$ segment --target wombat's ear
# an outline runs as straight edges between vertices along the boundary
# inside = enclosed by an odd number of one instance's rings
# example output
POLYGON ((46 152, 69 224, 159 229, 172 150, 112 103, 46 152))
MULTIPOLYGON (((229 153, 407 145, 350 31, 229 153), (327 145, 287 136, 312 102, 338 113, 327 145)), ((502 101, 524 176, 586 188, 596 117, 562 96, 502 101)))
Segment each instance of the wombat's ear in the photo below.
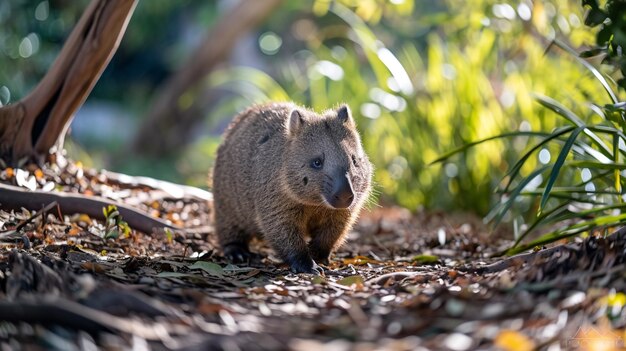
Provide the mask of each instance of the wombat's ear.
POLYGON ((343 104, 338 108, 337 113, 337 117, 342 123, 346 123, 348 122, 353 123, 352 115, 350 109, 347 104, 343 104))
POLYGON ((302 115, 297 109, 293 109, 290 114, 289 119, 287 123, 287 129, 288 135, 293 135, 297 134, 299 130, 300 130, 304 123, 304 120, 302 115))

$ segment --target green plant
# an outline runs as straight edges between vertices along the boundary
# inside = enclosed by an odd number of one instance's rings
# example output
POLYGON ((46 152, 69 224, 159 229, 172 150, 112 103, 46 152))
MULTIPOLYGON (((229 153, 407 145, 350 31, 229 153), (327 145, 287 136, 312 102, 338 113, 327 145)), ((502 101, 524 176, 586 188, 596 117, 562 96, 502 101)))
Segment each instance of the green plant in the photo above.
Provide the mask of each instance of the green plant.
MULTIPOLYGON (((283 38, 283 47, 268 60, 268 74, 257 69, 236 67, 209 78, 210 83, 235 92, 236 96, 228 101, 233 114, 251 103, 274 99, 288 99, 321 110, 341 102, 349 103, 355 113, 366 150, 376 169, 375 179, 385 201, 399 204, 413 210, 422 207, 487 214, 497 197, 493 192, 501 175, 523 150, 526 141, 503 139, 479 145, 452 161, 428 168, 429 163, 444 150, 508 130, 531 126, 539 131, 555 128, 555 121, 547 117, 548 112, 533 104, 531 93, 536 92, 558 98, 566 97, 573 100, 598 99, 600 94, 576 62, 558 55, 545 55, 544 36, 560 29, 556 22, 572 23, 565 34, 576 45, 593 38, 593 34, 575 25, 583 22, 579 2, 560 1, 558 6, 537 3, 532 10, 526 6, 523 20, 512 6, 486 1, 466 3, 457 1, 423 2, 404 1, 402 11, 385 0, 379 11, 371 11, 367 5, 384 1, 320 1, 314 1, 313 15, 304 13, 292 19, 295 34, 287 33, 280 27, 267 29, 283 38), (515 16, 500 13, 503 6, 515 16)), ((525 176, 533 170, 535 159, 524 164, 520 172, 525 176)), ((525 208, 516 206, 515 211, 526 212, 525 208)))
POLYGON ((498 191, 501 195, 501 201, 495 205, 486 218, 498 224, 517 202, 530 202, 536 211, 536 217, 527 224, 515 228, 515 242, 508 254, 518 253, 533 247, 584 233, 600 231, 626 223, 623 185, 626 168, 624 161, 626 154, 626 136, 624 132, 626 124, 626 103, 619 101, 617 95, 604 75, 560 41, 554 41, 555 45, 576 58, 596 79, 606 92, 609 102, 605 104, 588 103, 588 112, 574 112, 563 104, 546 96, 536 95, 536 99, 541 105, 562 119, 561 126, 549 132, 511 132, 469 143, 438 158, 435 162, 441 162, 453 155, 485 142, 502 138, 530 137, 539 140, 530 149, 526 150, 515 164, 507 172, 498 191), (523 240, 537 229, 546 226, 556 228, 522 245, 523 240), (528 175, 522 175, 520 171, 538 155, 540 161, 528 175), (552 163, 551 155, 558 155, 552 163))
POLYGON ((626 56, 624 56, 624 50, 626 50, 626 12, 626 3, 622 0, 607 0, 603 10, 597 0, 582 0, 583 6, 589 9, 585 19, 585 24, 592 27, 600 26, 601 27, 596 36, 596 41, 597 47, 582 53, 582 57, 590 57, 602 54, 604 55, 603 63, 611 64, 621 71, 622 76, 617 82, 620 87, 626 89, 626 56))
POLYGON ((105 220, 104 239, 110 239, 108 238, 116 239, 121 235, 126 238, 130 235, 131 229, 127 222, 123 221, 121 216, 116 206, 114 205, 110 205, 103 208, 103 213, 105 220))

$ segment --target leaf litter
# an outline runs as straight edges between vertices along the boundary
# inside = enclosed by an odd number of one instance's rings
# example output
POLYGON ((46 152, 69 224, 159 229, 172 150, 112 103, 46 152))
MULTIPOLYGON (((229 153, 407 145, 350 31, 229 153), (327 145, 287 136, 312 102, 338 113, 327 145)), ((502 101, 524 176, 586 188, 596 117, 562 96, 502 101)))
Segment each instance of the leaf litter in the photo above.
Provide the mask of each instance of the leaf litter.
POLYGON ((65 214, 59 206, 50 205, 43 210, 0 211, 0 346, 12 349, 46 348, 63 350, 97 348, 115 349, 258 350, 464 350, 485 349, 520 350, 597 349, 600 344, 614 350, 623 347, 626 327, 626 258, 626 230, 607 237, 596 235, 512 258, 493 257, 511 244, 505 233, 492 233, 473 216, 432 212, 411 212, 402 208, 384 207, 364 212, 344 246, 334 255, 323 276, 291 273, 262 241, 254 240, 251 249, 258 254, 247 264, 232 265, 221 257, 211 223, 211 202, 190 194, 177 196, 154 187, 123 181, 106 173, 83 168, 80 164, 67 162, 63 165, 0 170, 2 183, 48 191, 61 191, 100 196, 136 207, 146 213, 177 224, 185 229, 144 233, 125 227, 114 208, 105 208, 104 219, 78 214, 65 214))

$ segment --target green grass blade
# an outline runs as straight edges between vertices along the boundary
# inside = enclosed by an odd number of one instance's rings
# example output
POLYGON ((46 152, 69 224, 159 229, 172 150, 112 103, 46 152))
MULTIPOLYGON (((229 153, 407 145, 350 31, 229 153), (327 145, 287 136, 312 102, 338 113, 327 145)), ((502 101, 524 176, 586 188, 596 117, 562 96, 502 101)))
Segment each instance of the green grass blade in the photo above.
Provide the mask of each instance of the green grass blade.
MULTIPOLYGON (((565 187, 554 187, 551 191, 551 197, 555 195, 572 194, 589 194, 591 193, 595 195, 601 195, 599 194, 608 195, 617 195, 621 194, 612 190, 600 190, 588 191, 583 188, 565 187)), ((532 196, 541 195, 545 192, 545 188, 539 188, 532 191, 524 191, 519 195, 528 196, 532 196)), ((583 201, 581 198, 577 200, 583 201)))
POLYGON ((623 214, 603 216, 580 222, 552 232, 543 235, 527 244, 507 250, 506 255, 513 255, 525 251, 534 247, 551 243, 556 241, 574 236, 583 232, 592 230, 601 227, 616 227, 626 223, 626 213, 623 214))
MULTIPOLYGON (((567 108, 559 102, 549 97, 536 94, 534 94, 535 99, 542 105, 568 120, 575 125, 579 127, 586 125, 576 114, 567 108)), ((597 145, 604 151, 605 155, 609 156, 612 154, 610 149, 599 136, 596 135, 591 129, 587 128, 585 132, 594 142, 597 145)))
POLYGON ((462 146, 448 152, 442 155, 436 159, 427 164, 429 166, 444 161, 454 155, 465 151, 470 148, 485 142, 494 140, 499 139, 520 136, 550 136, 550 134, 543 132, 521 131, 516 132, 504 133, 468 143, 462 146))
POLYGON ((546 234, 535 240, 527 244, 511 248, 504 253, 509 256, 521 253, 528 250, 533 249, 534 247, 552 243, 556 241, 574 236, 589 230, 593 228, 593 225, 588 227, 578 228, 567 231, 557 232, 553 232, 546 234))
MULTIPOLYGON (((621 184, 621 174, 620 169, 615 169, 614 172, 614 187, 617 193, 621 193, 622 189, 621 184)), ((619 139, 617 135, 614 135, 613 142, 613 144, 614 164, 619 164, 619 139)), ((618 195, 618 200, 620 203, 623 202, 622 197, 618 195)))
POLYGON ((561 116, 565 118, 576 126, 581 126, 585 124, 574 112, 570 110, 559 102, 547 96, 542 95, 538 94, 533 94, 533 97, 543 106, 547 108, 561 116))
POLYGON ((619 102, 618 98, 610 86, 608 82, 601 72, 592 65, 587 61, 585 59, 581 58, 579 54, 563 42, 557 39, 554 39, 553 42, 555 45, 569 53, 595 76, 602 85, 605 90, 614 104, 619 102))
POLYGON ((598 161, 602 163, 610 163, 612 158, 612 154, 605 154, 594 149, 589 145, 583 142, 581 142, 577 141, 575 145, 581 148, 584 153, 580 152, 582 153, 579 154, 583 156, 588 155, 592 157, 598 161))
POLYGON ((485 221, 489 222, 494 221, 496 227, 500 222, 504 216, 512 206, 514 202, 518 197, 525 187, 536 177, 550 168, 548 164, 531 173, 530 175, 525 178, 510 192, 509 197, 505 202, 495 206, 485 217, 485 221))
POLYGON ((567 156, 571 149, 578 136, 585 128, 585 126, 580 126, 573 131, 570 135, 558 156, 552 169, 551 173, 549 177, 543 194, 541 198, 540 205, 538 210, 539 214, 544 209, 552 188, 554 185, 567 156))
POLYGON ((512 249, 518 246, 524 238, 528 235, 533 232, 534 229, 545 223, 553 222, 552 219, 553 218, 565 212, 565 213, 569 212, 567 208, 570 205, 566 202, 563 202, 554 208, 544 212, 533 221, 523 233, 517 237, 514 243, 511 248, 512 249))
POLYGON ((622 163, 604 163, 595 161, 581 160, 566 161, 566 166, 581 168, 603 169, 606 170, 626 170, 626 164, 622 163))
POLYGON ((504 192, 508 192, 511 185, 513 181, 517 176, 522 167, 529 157, 536 151, 549 142, 560 137, 572 131, 577 127, 569 126, 564 128, 555 130, 552 134, 547 134, 547 137, 527 151, 505 175, 504 178, 509 177, 509 180, 504 188, 504 192))

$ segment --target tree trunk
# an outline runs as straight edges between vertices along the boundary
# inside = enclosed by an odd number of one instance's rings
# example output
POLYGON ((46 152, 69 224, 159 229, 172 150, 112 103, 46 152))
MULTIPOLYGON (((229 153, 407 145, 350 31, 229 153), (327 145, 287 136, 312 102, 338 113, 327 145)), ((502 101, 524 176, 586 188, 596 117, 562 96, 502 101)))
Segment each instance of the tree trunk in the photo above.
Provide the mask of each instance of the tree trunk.
POLYGON ((119 44, 136 4, 137 0, 92 0, 64 45, 58 57, 42 80, 29 95, 16 103, 0 108, 0 156, 5 162, 13 164, 24 158, 42 157, 62 146, 65 134, 74 114, 85 100, 115 52, 119 44))
POLYGON ((136 153, 154 156, 173 153, 186 143, 190 132, 203 119, 204 115, 198 105, 181 106, 181 97, 187 94, 195 96, 203 79, 221 63, 228 58, 238 39, 264 21, 283 0, 245 0, 239 2, 233 9, 223 16, 215 26, 209 31, 200 45, 185 64, 167 81, 156 95, 150 111, 144 119, 133 142, 132 148, 136 153))

